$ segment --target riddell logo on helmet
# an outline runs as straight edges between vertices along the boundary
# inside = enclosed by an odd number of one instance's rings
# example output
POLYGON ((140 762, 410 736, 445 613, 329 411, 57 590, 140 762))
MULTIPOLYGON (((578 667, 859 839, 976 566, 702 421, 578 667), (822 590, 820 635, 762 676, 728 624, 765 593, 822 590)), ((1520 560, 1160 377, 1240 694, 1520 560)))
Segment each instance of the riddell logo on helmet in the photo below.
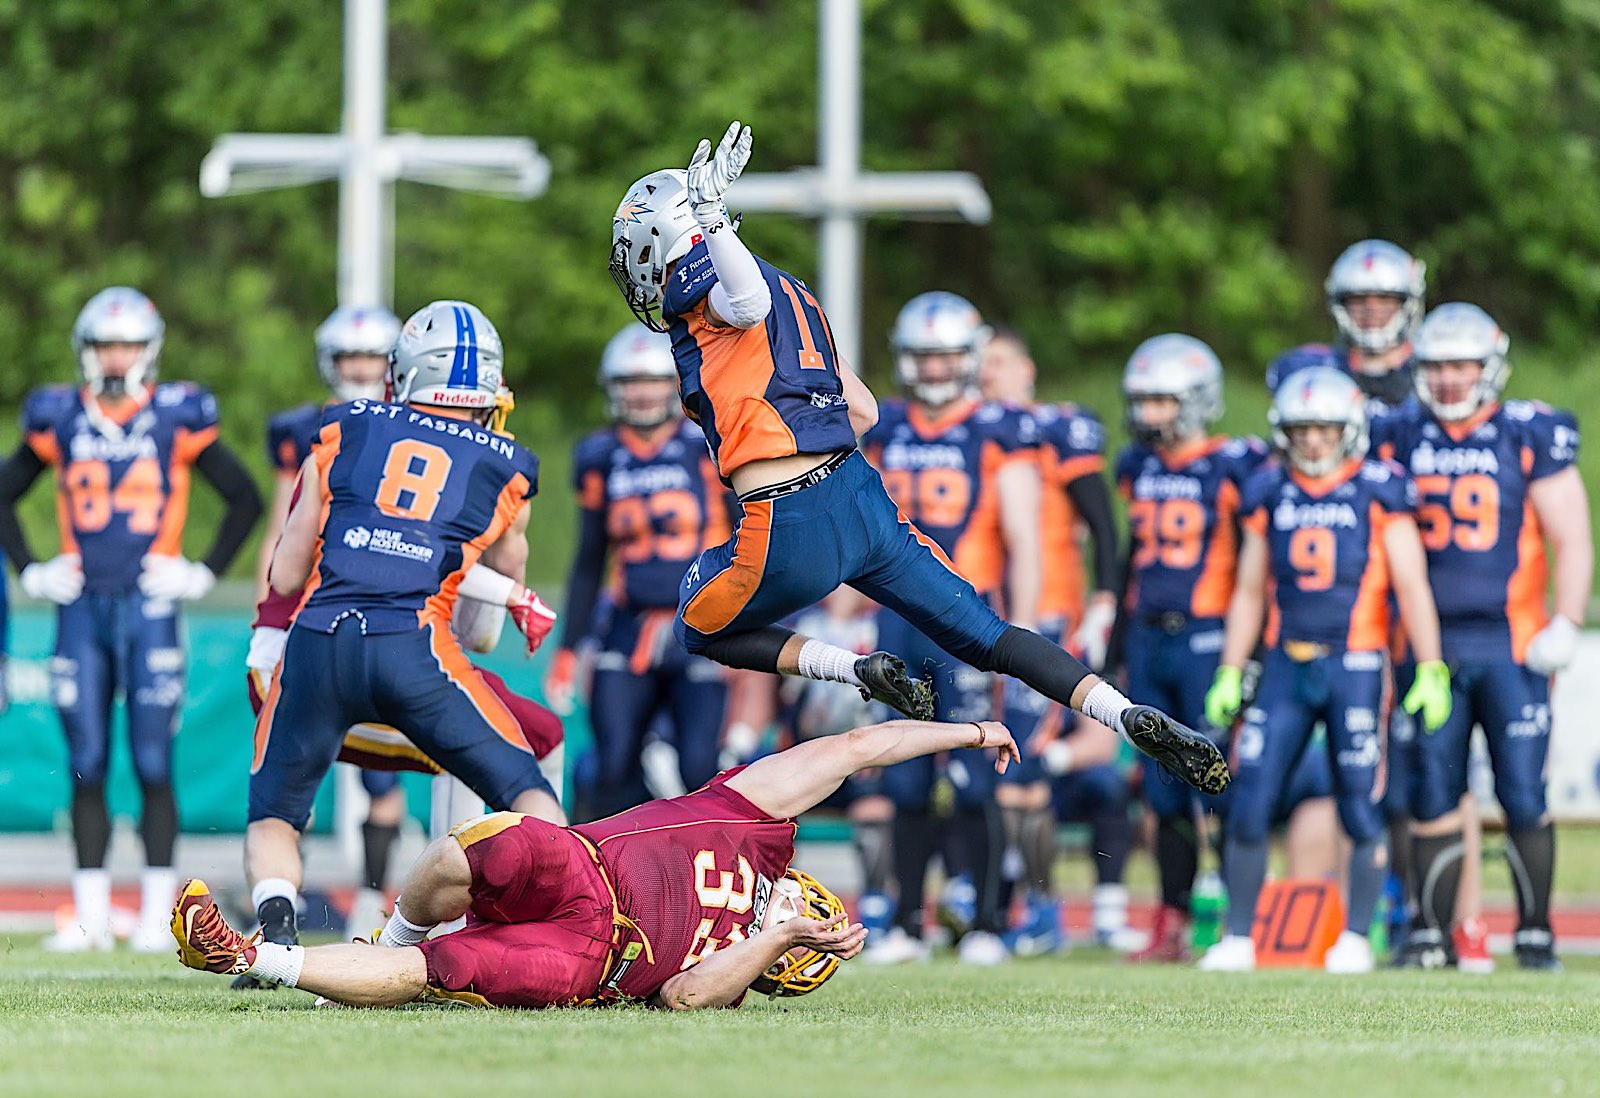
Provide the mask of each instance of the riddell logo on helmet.
POLYGON ((440 406, 462 405, 467 406, 480 406, 483 402, 483 398, 489 394, 474 390, 469 392, 436 392, 428 398, 428 403, 440 406))

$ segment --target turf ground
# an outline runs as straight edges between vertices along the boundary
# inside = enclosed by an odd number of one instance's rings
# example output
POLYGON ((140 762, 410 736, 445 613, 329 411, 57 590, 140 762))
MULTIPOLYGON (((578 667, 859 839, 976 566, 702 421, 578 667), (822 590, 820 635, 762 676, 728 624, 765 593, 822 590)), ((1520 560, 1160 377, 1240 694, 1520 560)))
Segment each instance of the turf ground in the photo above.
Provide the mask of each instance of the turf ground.
POLYGON ((1312 973, 1209 977, 1187 969, 1132 970, 1095 950, 979 971, 945 962, 888 971, 851 966, 818 995, 792 1003, 757 1002, 737 1012, 671 1015, 640 1008, 522 1013, 421 1006, 386 1012, 316 1010, 303 992, 233 994, 221 978, 183 971, 172 958, 117 954, 63 959, 43 953, 32 939, 0 940, 0 1090, 7 1095, 280 1095, 608 1094, 1005 1095, 1103 1093, 1122 1095, 1523 1095, 1600 1093, 1600 963, 1579 957, 1560 975, 1521 974, 1505 965, 1492 977, 1388 972, 1342 981, 1312 973))

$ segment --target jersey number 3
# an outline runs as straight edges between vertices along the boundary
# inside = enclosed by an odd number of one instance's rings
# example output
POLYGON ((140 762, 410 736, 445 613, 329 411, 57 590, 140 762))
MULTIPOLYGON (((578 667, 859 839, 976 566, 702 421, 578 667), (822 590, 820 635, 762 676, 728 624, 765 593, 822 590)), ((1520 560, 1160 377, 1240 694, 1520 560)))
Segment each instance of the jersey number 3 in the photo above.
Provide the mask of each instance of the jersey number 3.
POLYGON ((441 447, 415 439, 404 439, 393 444, 388 452, 375 498, 376 505, 385 515, 425 522, 431 520, 440 502, 452 465, 452 457, 441 447))

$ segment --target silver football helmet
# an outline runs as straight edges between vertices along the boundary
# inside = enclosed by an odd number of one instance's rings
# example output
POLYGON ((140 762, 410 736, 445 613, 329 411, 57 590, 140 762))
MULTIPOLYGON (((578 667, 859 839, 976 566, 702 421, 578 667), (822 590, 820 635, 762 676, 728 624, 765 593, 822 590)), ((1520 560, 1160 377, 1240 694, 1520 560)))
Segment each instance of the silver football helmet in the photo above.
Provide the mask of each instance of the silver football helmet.
POLYGON ((1184 334, 1168 333, 1147 339, 1136 348, 1125 367, 1122 385, 1126 406, 1126 425, 1131 435, 1146 445, 1168 444, 1202 431, 1223 414, 1222 365, 1212 349, 1201 340, 1184 334), (1171 397, 1178 401, 1178 413, 1169 423, 1153 427, 1142 423, 1135 408, 1139 400, 1148 397, 1171 397))
POLYGON ((1315 366, 1296 371, 1283 380, 1276 392, 1268 416, 1274 443, 1296 469, 1309 476, 1324 476, 1352 458, 1365 457, 1369 447, 1367 398, 1355 381, 1343 371, 1327 366, 1315 366), (1342 429, 1340 443, 1333 453, 1314 461, 1300 455, 1290 443, 1289 428, 1313 424, 1338 426, 1342 429))
POLYGON ((125 392, 140 395, 155 383, 157 362, 164 338, 164 322, 158 310, 146 295, 131 287, 113 286, 97 292, 80 310, 72 329, 72 343, 78 359, 80 377, 92 393, 114 395, 125 392), (143 344, 143 349, 123 377, 107 377, 102 370, 95 346, 105 343, 143 344))
POLYGON ((380 307, 340 306, 333 311, 317 329, 314 338, 318 370, 324 383, 342 402, 363 398, 381 401, 386 386, 380 378, 375 384, 341 380, 337 361, 340 356, 350 354, 367 354, 388 357, 393 350, 400 333, 400 322, 390 310, 380 307))
POLYGON ((503 380, 503 350, 500 336, 488 318, 475 306, 461 301, 441 300, 423 307, 407 320, 390 355, 393 402, 484 410, 494 409, 503 380))
POLYGON ((675 397, 669 397, 659 414, 643 415, 630 411, 621 391, 623 381, 644 378, 677 381, 677 370, 669 337, 639 324, 630 324, 611 338, 603 351, 597 378, 608 399, 608 411, 613 420, 641 429, 655 428, 678 412, 680 405, 675 397))
POLYGON ((1418 399, 1442 421, 1451 422, 1468 418, 1483 406, 1498 401, 1508 380, 1511 367, 1507 357, 1509 338, 1483 309, 1474 304, 1452 302, 1438 306, 1427 315, 1417 332, 1413 345, 1413 382, 1418 399), (1447 361, 1475 361, 1483 364, 1480 378, 1468 396, 1461 400, 1445 403, 1436 398, 1429 383, 1427 364, 1447 361))
POLYGON ((1370 239, 1351 244, 1334 262, 1325 282, 1327 305, 1341 337, 1349 344, 1368 354, 1379 354, 1397 347, 1410 337, 1422 315, 1425 288, 1425 264, 1388 240, 1370 239), (1355 323, 1345 303, 1347 298, 1359 295, 1383 295, 1401 299, 1400 308, 1386 324, 1376 328, 1362 328, 1355 323))
POLYGON ((684 256, 702 236, 688 203, 687 174, 683 169, 661 169, 642 177, 630 187, 613 217, 610 273, 637 319, 652 331, 663 332, 667 329, 659 317, 663 286, 668 265, 684 256))
POLYGON ((900 384, 918 400, 935 407, 945 405, 965 394, 976 382, 982 352, 992 332, 974 306, 961 296, 946 291, 931 291, 916 296, 902 307, 889 337, 900 384), (949 379, 930 382, 922 380, 919 361, 923 355, 959 355, 954 373, 949 379))

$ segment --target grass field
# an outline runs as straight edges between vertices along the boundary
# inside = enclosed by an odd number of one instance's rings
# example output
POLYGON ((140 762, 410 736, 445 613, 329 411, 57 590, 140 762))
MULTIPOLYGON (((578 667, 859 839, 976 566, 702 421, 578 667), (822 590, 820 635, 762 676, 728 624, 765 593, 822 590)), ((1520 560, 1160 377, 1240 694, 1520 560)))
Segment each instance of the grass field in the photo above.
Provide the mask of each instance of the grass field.
POLYGON ((1094 950, 982 971, 946 963, 890 970, 849 967, 822 991, 803 1001, 753 1003, 742 1011, 673 1015, 638 1008, 520 1013, 420 1006, 387 1012, 316 1010, 303 992, 233 994, 222 979, 183 970, 170 958, 118 954, 63 959, 42 953, 33 940, 0 940, 0 1091, 9 1095, 208 1096, 231 1093, 384 1095, 508 1094, 557 1095, 917 1094, 1316 1095, 1600 1094, 1599 964, 1579 958, 1560 976, 1521 974, 1505 966, 1493 977, 1388 972, 1342 981, 1314 973, 1211 977, 1186 969, 1131 969, 1094 950))

